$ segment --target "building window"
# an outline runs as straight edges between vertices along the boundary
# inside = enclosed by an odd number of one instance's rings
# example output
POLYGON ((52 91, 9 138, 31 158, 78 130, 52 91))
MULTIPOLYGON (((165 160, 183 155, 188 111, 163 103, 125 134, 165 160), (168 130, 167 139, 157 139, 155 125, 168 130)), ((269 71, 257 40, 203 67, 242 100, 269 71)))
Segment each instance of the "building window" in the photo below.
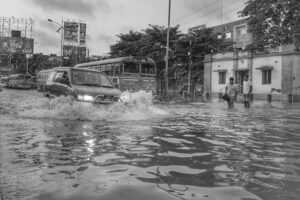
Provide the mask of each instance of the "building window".
POLYGON ((236 27, 236 32, 237 36, 243 35, 246 34, 246 26, 239 26, 241 27, 236 27))
POLYGON ((226 82, 226 72, 219 72, 219 84, 225 84, 226 82))
POLYGON ((234 28, 235 30, 235 34, 234 39, 237 40, 243 35, 247 34, 247 26, 245 25, 240 25, 242 26, 238 26, 234 28))
POLYGON ((262 84, 271 84, 271 80, 272 74, 271 72, 273 71, 269 70, 262 70, 262 84))
POLYGON ((228 39, 232 38, 232 36, 231 32, 227 32, 226 34, 225 32, 225 38, 228 39))

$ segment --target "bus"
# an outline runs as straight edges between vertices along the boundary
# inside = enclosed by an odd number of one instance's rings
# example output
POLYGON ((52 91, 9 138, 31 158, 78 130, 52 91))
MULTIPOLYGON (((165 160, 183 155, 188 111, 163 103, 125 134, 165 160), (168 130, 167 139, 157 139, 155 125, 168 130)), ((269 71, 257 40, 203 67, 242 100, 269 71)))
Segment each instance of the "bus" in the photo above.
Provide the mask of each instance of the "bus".
POLYGON ((37 86, 37 90, 40 91, 44 91, 44 87, 50 75, 50 74, 53 70, 54 69, 49 69, 47 70, 42 70, 38 72, 37 76, 37 80, 36 82, 37 86))
POLYGON ((73 67, 76 68, 85 68, 94 69, 105 73, 109 78, 114 85, 116 87, 122 91, 130 91, 132 92, 142 90, 156 92, 157 88, 156 65, 155 61, 153 59, 144 57, 135 57, 129 56, 131 57, 124 57, 108 59, 90 62, 78 64, 73 67))
POLYGON ((30 81, 32 76, 29 74, 13 74, 9 76, 9 79, 7 85, 8 88, 27 89, 31 89, 32 86, 31 85, 30 81))

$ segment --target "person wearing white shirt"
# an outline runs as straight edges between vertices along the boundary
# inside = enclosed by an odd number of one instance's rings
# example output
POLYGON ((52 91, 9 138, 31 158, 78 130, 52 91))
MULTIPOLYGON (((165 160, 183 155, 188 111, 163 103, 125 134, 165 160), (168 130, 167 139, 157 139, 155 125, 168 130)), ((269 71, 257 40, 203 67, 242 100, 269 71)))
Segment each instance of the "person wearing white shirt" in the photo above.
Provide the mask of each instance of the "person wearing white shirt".
POLYGON ((243 82, 243 90, 244 104, 245 108, 250 108, 250 96, 252 92, 252 84, 250 80, 249 79, 249 75, 246 75, 243 82))

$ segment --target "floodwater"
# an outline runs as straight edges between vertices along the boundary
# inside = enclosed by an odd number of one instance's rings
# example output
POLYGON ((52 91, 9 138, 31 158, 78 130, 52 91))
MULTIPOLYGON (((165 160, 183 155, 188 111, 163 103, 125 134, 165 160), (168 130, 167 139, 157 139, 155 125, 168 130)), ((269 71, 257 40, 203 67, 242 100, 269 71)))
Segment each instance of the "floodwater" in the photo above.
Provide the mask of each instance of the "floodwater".
POLYGON ((152 199, 167 200, 183 199, 190 200, 299 200, 300 189, 300 105, 275 103, 255 102, 251 109, 245 110, 241 104, 237 104, 235 110, 228 110, 225 102, 155 105, 151 105, 151 96, 142 92, 133 94, 128 105, 120 104, 103 107, 73 102, 69 98, 45 99, 42 94, 32 90, 28 91, 5 89, 0 95, 0 199, 25 199, 66 200, 97 199, 148 200, 152 199))

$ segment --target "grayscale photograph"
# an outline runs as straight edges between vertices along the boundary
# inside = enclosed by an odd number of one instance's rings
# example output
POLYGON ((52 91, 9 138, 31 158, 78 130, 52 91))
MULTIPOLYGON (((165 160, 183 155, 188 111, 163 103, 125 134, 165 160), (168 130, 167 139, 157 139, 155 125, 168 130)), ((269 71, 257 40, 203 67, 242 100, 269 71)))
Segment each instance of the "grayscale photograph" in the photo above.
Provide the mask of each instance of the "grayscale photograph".
POLYGON ((300 0, 25 0, 1 0, 0 13, 0 200, 300 200, 300 0))

